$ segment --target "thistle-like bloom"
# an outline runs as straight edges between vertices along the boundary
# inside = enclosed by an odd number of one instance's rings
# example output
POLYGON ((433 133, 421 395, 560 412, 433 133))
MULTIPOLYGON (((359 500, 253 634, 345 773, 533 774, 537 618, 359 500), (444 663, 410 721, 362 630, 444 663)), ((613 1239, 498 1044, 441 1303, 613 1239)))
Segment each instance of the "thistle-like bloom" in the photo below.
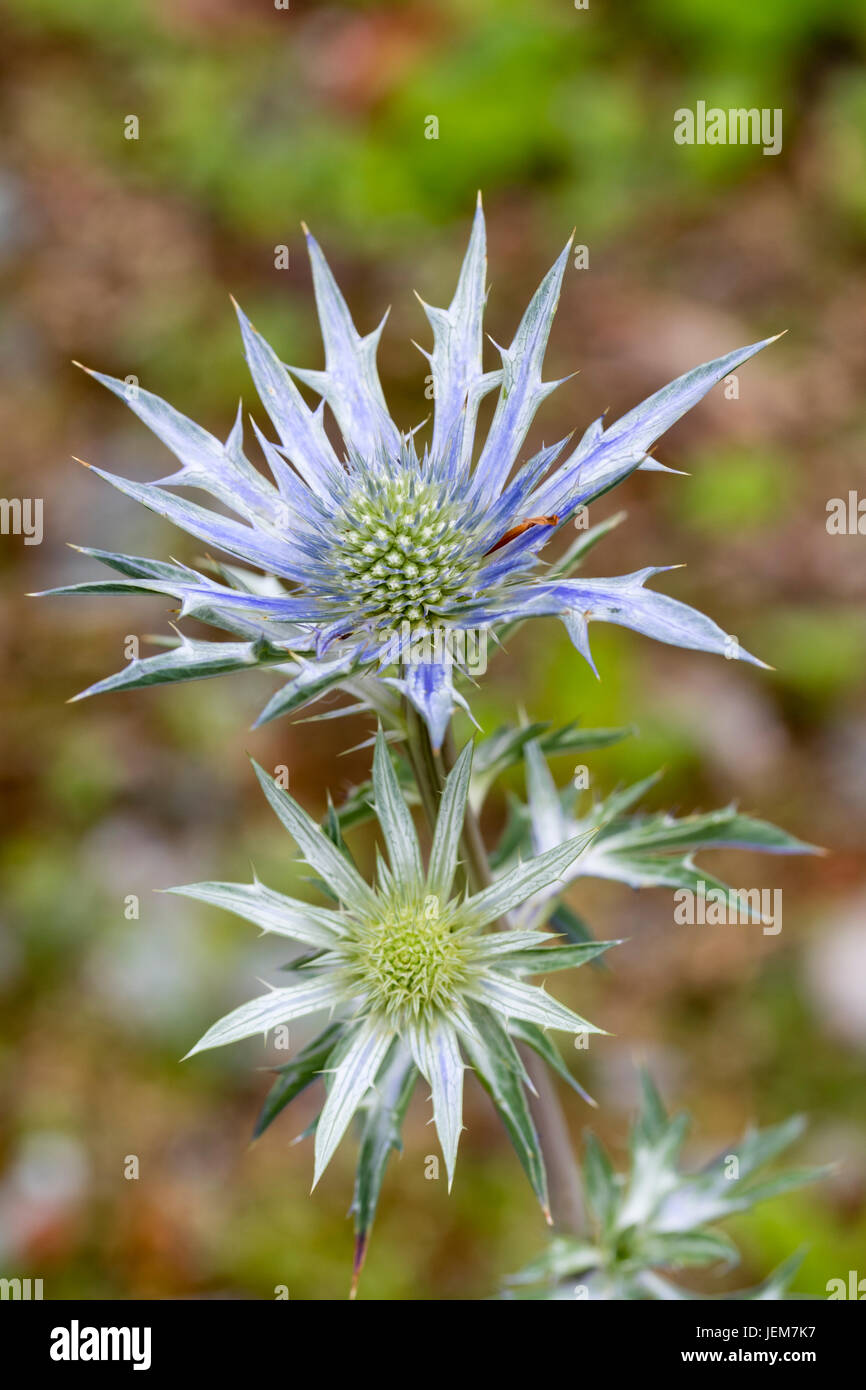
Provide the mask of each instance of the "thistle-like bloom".
MULTIPOLYGON (((223 907, 301 945, 308 952, 292 966, 292 983, 244 1004, 210 1028, 190 1054, 252 1036, 307 1015, 327 1010, 336 1018, 304 1053, 310 1064, 303 1085, 324 1071, 329 1091, 316 1126, 314 1186, 372 1087, 392 1117, 405 1107, 416 1072, 430 1084, 435 1122, 451 1185, 462 1122, 464 1053, 494 1099, 543 1207, 548 1207, 543 1160, 523 1088, 528 1080, 514 1041, 526 1042, 575 1085, 543 1029, 554 1028, 574 1033, 600 1031, 523 977, 579 966, 615 942, 552 946, 550 935, 537 931, 487 930, 530 895, 560 877, 589 840, 584 834, 515 868, 471 897, 454 886, 473 754, 468 744, 445 782, 428 865, 425 872, 412 820, 380 731, 374 756, 373 791, 390 863, 380 862, 376 889, 367 885, 345 852, 262 769, 256 769, 269 803, 340 906, 326 909, 283 896, 259 884, 202 883, 172 890, 223 907)), ((292 1095, 300 1090, 294 1064, 292 1095)))
POLYGON ((143 590, 171 595, 181 611, 244 640, 218 643, 183 640, 178 648, 132 663, 124 671, 91 687, 83 694, 211 675, 258 665, 273 665, 291 677, 266 705, 261 722, 371 674, 398 686, 424 718, 438 747, 453 711, 461 632, 493 629, 531 617, 557 616, 591 666, 587 627, 594 620, 623 625, 670 644, 754 660, 710 619, 683 603, 644 587, 656 567, 609 579, 569 578, 577 558, 571 552, 545 572, 539 566, 545 543, 584 506, 639 468, 661 468, 646 452, 665 431, 720 381, 773 339, 733 351, 676 379, 606 429, 598 418, 569 453, 565 440, 515 467, 537 409, 559 383, 542 381, 542 362, 569 255, 570 242, 542 281, 496 371, 483 371, 482 318, 486 295, 486 231, 480 203, 454 298, 448 310, 424 305, 435 343, 428 357, 434 397, 432 439, 423 450, 390 419, 377 372, 376 353, 382 326, 362 338, 315 239, 307 236, 325 352, 325 370, 288 369, 238 308, 246 357, 258 392, 279 439, 275 445, 253 426, 273 483, 244 455, 240 413, 225 445, 146 390, 94 372, 95 376, 125 401, 181 461, 180 471, 149 485, 93 470, 122 491, 253 570, 222 567, 218 579, 181 565, 87 550, 121 575, 112 581, 80 584, 54 592, 129 593, 143 590), (236 514, 237 521, 173 494, 173 486, 200 488, 236 514), (479 402, 494 388, 500 393, 484 444, 475 445, 479 402), (430 649, 405 660, 404 644, 422 633, 439 634, 430 649), (327 404, 343 439, 340 451, 329 441, 322 418, 327 404), (307 405, 295 378, 320 397, 316 410, 307 405))

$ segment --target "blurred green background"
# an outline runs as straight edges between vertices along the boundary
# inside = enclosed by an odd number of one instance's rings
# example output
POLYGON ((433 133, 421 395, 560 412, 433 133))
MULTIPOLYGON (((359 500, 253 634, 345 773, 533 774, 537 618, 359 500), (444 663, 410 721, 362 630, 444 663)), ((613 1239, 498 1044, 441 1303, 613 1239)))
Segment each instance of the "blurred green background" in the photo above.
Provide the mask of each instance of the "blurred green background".
MULTIPOLYGON (((866 1272, 866 883, 865 539, 826 533, 826 501, 866 487, 866 12, 844 0, 635 1, 576 10, 568 0, 435 0, 276 7, 263 0, 7 0, 3 19, 0 202, 2 496, 44 498, 44 543, 1 537, 3 647, 0 1230, 2 1273, 44 1277, 46 1297, 255 1296, 342 1297, 348 1284, 352 1155, 347 1144, 310 1200, 310 1144, 291 1145, 314 1111, 307 1094, 251 1148, 248 1137, 268 1083, 257 1043, 178 1063, 191 1042, 283 957, 243 923, 152 891, 173 883, 258 873, 280 888, 295 880, 288 843, 257 793, 244 753, 290 768, 292 789, 314 812, 366 774, 367 753, 340 754, 366 735, 364 723, 279 724, 245 734, 272 686, 264 673, 65 706, 66 698, 122 664, 125 637, 167 631, 167 606, 156 599, 33 602, 24 592, 93 575, 66 542, 193 560, 197 546, 74 466, 72 452, 130 477, 160 477, 168 456, 131 414, 70 366, 70 358, 142 383, 224 437, 239 397, 264 421, 244 369, 229 290, 289 362, 318 366, 320 350, 299 223, 304 217, 323 243, 363 332, 393 304, 379 362, 396 421, 409 428, 425 414, 423 361, 408 340, 429 341, 412 289, 436 305, 449 302, 479 186, 489 215, 489 333, 508 343, 527 299, 574 225, 590 265, 567 274, 546 376, 581 371, 545 405, 530 444, 582 428, 608 405, 614 416, 693 364, 783 328, 789 335, 740 372, 738 400, 717 391, 660 444, 659 457, 692 476, 639 475, 592 507, 593 522, 626 505, 629 519, 591 558, 590 574, 687 561, 660 586, 704 609, 776 668, 767 673, 652 644, 622 629, 594 629, 598 685, 554 621, 525 628, 492 669, 474 711, 488 732, 522 703, 531 717, 639 726, 640 735, 587 761, 597 790, 666 766, 650 804, 687 811, 733 800, 832 850, 825 858, 782 862, 736 854, 704 860, 736 885, 784 889, 784 929, 674 927, 670 896, 590 883, 570 896, 601 936, 628 936, 606 972, 583 970, 563 996, 610 1031, 575 1063, 601 1110, 566 1101, 575 1139, 587 1122, 620 1150, 635 1097, 634 1060, 646 1058, 672 1104, 692 1107, 696 1163, 743 1130, 804 1109, 812 1120, 801 1157, 839 1165, 821 1189, 780 1199, 737 1226, 746 1261, 727 1287, 755 1280, 802 1243, 811 1247, 795 1288, 822 1297, 827 1279, 866 1272), (673 112, 694 103, 784 109, 784 150, 675 145, 673 112), (139 1157, 140 1178, 124 1179, 126 1156, 139 1157), (128 115, 139 117, 139 139, 123 138, 128 115), (289 247, 290 269, 275 269, 277 246, 289 247)), ((462 1158, 452 1197, 423 1173, 435 1142, 421 1094, 410 1109, 403 1156, 389 1172, 361 1295, 396 1299, 485 1297, 544 1240, 538 1210, 486 1096, 470 1084, 462 1158)))

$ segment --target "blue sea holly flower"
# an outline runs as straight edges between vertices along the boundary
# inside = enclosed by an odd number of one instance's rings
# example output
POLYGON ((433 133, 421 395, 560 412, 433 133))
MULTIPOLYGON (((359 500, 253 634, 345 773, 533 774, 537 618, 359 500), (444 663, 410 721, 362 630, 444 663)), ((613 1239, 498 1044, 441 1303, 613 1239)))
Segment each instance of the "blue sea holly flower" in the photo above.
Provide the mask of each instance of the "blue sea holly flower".
MULTIPOLYGON (((458 859, 471 772, 472 744, 466 745, 444 783, 427 868, 381 729, 373 760, 373 796, 389 859, 380 860, 376 888, 369 886, 349 857, 271 777, 255 768, 268 801, 336 902, 326 909, 284 896, 260 884, 200 883, 170 890, 226 909, 298 944, 305 953, 289 966, 290 982, 240 1006, 207 1031, 188 1055, 267 1032, 287 1022, 324 1011, 332 1016, 323 1033, 289 1065, 288 1095, 282 1087, 264 1122, 320 1074, 328 1091, 315 1128, 315 1186, 356 1112, 380 1106, 387 1118, 389 1142, 373 1146, 381 1169, 399 1136, 399 1122, 418 1074, 428 1082, 450 1189, 461 1131, 464 1055, 494 1100, 541 1204, 548 1210, 544 1163, 524 1088, 529 1083, 516 1043, 533 1048, 569 1083, 580 1090, 544 1030, 559 1029, 573 1034, 600 1031, 526 978, 578 967, 618 942, 556 945, 551 934, 538 930, 497 929, 512 910, 533 894, 559 880, 592 837, 584 833, 513 868, 471 896, 460 886, 458 859)), ((370 1211, 370 1184, 382 1181, 362 1143, 357 1200, 370 1211)))
POLYGON ((83 695, 270 665, 289 678, 263 711, 261 721, 298 709, 328 690, 372 677, 396 685, 425 720, 435 746, 442 742, 455 701, 456 641, 403 659, 408 634, 487 631, 532 617, 557 616, 590 664, 587 630, 591 620, 620 624, 667 643, 755 661, 713 621, 685 604, 647 587, 656 567, 609 579, 572 578, 567 563, 544 572, 539 559, 546 542, 582 508, 639 468, 659 469, 647 450, 716 384, 774 339, 743 347, 687 372, 606 428, 598 418, 575 446, 565 440, 518 463, 535 412, 560 382, 542 380, 543 358, 569 255, 569 242, 538 288, 497 371, 483 370, 482 319, 485 302, 486 238, 480 199, 455 295, 448 309, 423 305, 435 339, 428 357, 434 396, 432 438, 422 449, 394 423, 387 409, 375 362, 382 325, 361 337, 317 242, 306 233, 326 358, 323 371, 288 367, 237 308, 248 366, 278 442, 253 426, 270 478, 245 457, 240 411, 225 444, 144 389, 98 373, 91 373, 129 405, 181 462, 179 470, 153 483, 137 483, 93 467, 92 472, 233 560, 206 574, 181 564, 86 550, 117 573, 107 581, 70 585, 54 593, 161 593, 178 600, 181 616, 193 616, 241 640, 217 642, 187 640, 90 687, 83 695), (499 393, 484 442, 476 439, 479 402, 492 390, 499 393), (231 518, 174 493, 176 487, 200 489, 235 514, 231 518), (341 449, 331 444, 323 421, 327 405, 343 440, 341 449), (311 409, 297 382, 320 398, 311 409))

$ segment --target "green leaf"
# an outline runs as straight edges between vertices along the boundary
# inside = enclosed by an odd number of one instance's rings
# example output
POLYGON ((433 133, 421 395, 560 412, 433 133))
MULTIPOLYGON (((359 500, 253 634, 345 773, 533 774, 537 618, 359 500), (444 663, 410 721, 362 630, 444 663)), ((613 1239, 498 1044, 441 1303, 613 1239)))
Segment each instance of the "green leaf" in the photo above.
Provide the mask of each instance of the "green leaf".
POLYGON ((460 842, 463 831, 473 758, 473 748, 471 743, 467 743, 448 775, 441 795, 428 870, 428 883, 432 893, 440 895, 444 902, 451 890, 460 842))
POLYGON ((296 656, 297 670, 292 679, 271 697, 255 722, 254 727, 258 728, 278 717, 292 713, 311 703, 329 691, 339 687, 353 675, 358 668, 351 653, 350 655, 326 662, 304 661, 296 656))
MULTIPOLYGON (((727 894, 731 908, 738 914, 755 918, 760 915, 717 878, 695 865, 691 856, 699 850, 725 847, 783 854, 821 852, 770 824, 739 814, 734 807, 678 819, 667 814, 626 815, 658 779, 658 773, 609 795, 578 822, 566 817, 563 831, 591 824, 598 828, 595 839, 577 868, 579 876, 619 881, 633 888, 662 887, 687 890, 700 896, 710 890, 727 894)), ((530 795, 530 813, 534 824, 544 825, 545 807, 535 805, 530 795)))
POLYGON ((315 1188, 356 1111, 374 1082, 393 1039, 393 1031, 374 1018, 366 1018, 356 1027, 347 1032, 338 1044, 341 1054, 338 1065, 329 1057, 330 1083, 316 1130, 313 1187, 315 1188))
POLYGON ((500 917, 529 898, 536 892, 561 878, 564 872, 586 848, 592 838, 591 832, 578 835, 514 868, 469 900, 467 907, 478 919, 482 925, 500 917))
POLYGON ((214 1024, 185 1056, 190 1057, 201 1051, 221 1046, 259 1034, 265 1034, 272 1028, 292 1020, 331 1006, 333 1002, 334 981, 316 977, 284 989, 275 989, 240 1006, 214 1024))
POLYGON ((380 726, 377 736, 373 762, 373 786, 377 817, 387 846, 391 870, 400 885, 421 882, 423 873, 419 846, 412 818, 402 794, 393 767, 384 734, 380 726))
POLYGON ((488 772, 492 768, 498 765, 507 766, 519 761, 524 745, 549 729, 549 722, 537 722, 517 727, 506 725, 499 728, 490 735, 478 741, 475 748, 474 769, 476 775, 488 772))
POLYGON ((543 974, 576 968, 587 963, 613 946, 623 944, 622 940, 587 943, 577 945, 553 946, 520 950, 497 957, 497 965, 505 966, 530 975, 543 974))
POLYGON ((587 1202, 597 1222, 602 1240, 606 1239, 613 1227, 620 1196, 620 1189, 608 1154, 592 1132, 586 1130, 583 1165, 582 1169, 587 1202))
POLYGON ((756 1180, 757 1173, 801 1135, 804 1126, 801 1116, 793 1118, 766 1130, 751 1130, 738 1148, 734 1148, 724 1157, 719 1157, 699 1172, 682 1176, 679 1185, 661 1205, 654 1222, 659 1231, 676 1231, 696 1227, 723 1218, 733 1212, 746 1210, 759 1202, 823 1177, 828 1169, 814 1168, 790 1171, 762 1180, 756 1180), (727 1159, 735 1156, 739 1164, 737 1179, 730 1176, 727 1159))
POLYGON ((278 1069, 278 1076, 267 1096, 259 1115, 253 1133, 253 1139, 258 1138, 288 1104, 317 1078, 335 1045, 344 1032, 345 1024, 340 1021, 331 1024, 311 1042, 291 1061, 278 1069))
POLYGON ((650 1073, 645 1067, 641 1067, 639 1072, 642 1101, 641 1109, 636 1128, 637 1132, 649 1142, 658 1142, 662 1137, 669 1123, 669 1119, 659 1092, 650 1073))
MULTIPOLYGON (((374 799, 372 781, 366 781, 353 789, 335 812, 342 833, 375 819, 374 799)), ((395 772, 404 798, 409 805, 417 804, 418 800, 417 791, 409 762, 391 750, 391 755, 395 772)))
MULTIPOLYGON (((612 836, 614 832, 608 827, 641 799, 652 787, 658 783, 663 775, 660 770, 627 787, 620 787, 611 793, 600 803, 592 808, 592 822, 602 828, 606 827, 605 838, 612 836)), ((636 819, 623 819, 622 826, 629 838, 627 846, 632 847, 631 832, 634 826, 642 823, 636 819)))
POLYGON ((372 781, 366 781, 353 789, 339 807, 335 808, 335 816, 342 835, 348 830, 375 819, 375 813, 372 802, 373 798, 372 781))
MULTIPOLYGON (((597 1242, 576 1242, 584 1254, 587 1270, 597 1268, 586 1280, 591 1299, 687 1301, 714 1300, 712 1295, 696 1294, 664 1277, 661 1271, 737 1262, 739 1252, 726 1235, 708 1228, 710 1223, 824 1175, 822 1168, 802 1169, 755 1181, 755 1174, 801 1134, 802 1122, 798 1116, 766 1131, 750 1131, 736 1153, 741 1162, 739 1180, 730 1179, 726 1154, 695 1174, 683 1173, 678 1168, 679 1154, 689 1121, 685 1114, 669 1117, 651 1076, 644 1070, 640 1076, 642 1096, 639 1112, 632 1127, 630 1171, 617 1176, 605 1151, 590 1132, 585 1135, 583 1182, 587 1205, 597 1223, 597 1242)), ((548 1252, 517 1276, 517 1283, 547 1282, 547 1290, 533 1296, 552 1301, 571 1297, 567 1282, 575 1275, 569 1241, 553 1242, 548 1252)), ((782 1299, 803 1258, 798 1252, 758 1287, 733 1294, 715 1295, 715 1301, 782 1299)))
POLYGON ((452 1186, 460 1134, 463 1127, 463 1078, 465 1067, 461 1053, 457 1031, 446 1017, 442 1016, 428 1023, 423 1022, 406 1030, 415 1065, 430 1085, 434 1123, 445 1162, 449 1193, 452 1186))
POLYGON ((740 1181, 746 1178, 771 1161, 798 1140, 804 1132, 806 1125, 805 1118, 801 1115, 795 1115, 776 1125, 762 1129, 753 1128, 746 1133, 740 1145, 733 1151, 738 1158, 740 1181))
POLYGON ((319 950, 314 950, 302 954, 283 964, 278 968, 283 972, 299 972, 321 961, 326 952, 319 950))
POLYGON ((550 1241, 545 1251, 516 1274, 508 1277, 505 1282, 511 1286, 535 1283, 557 1283, 598 1267, 602 1260, 601 1252, 594 1245, 566 1236, 555 1236, 550 1241))
POLYGON ((94 548, 74 545, 69 547, 77 552, 98 560, 110 568, 131 578, 150 578, 170 581, 188 582, 195 571, 187 567, 146 557, 130 556, 94 548))
POLYGON ((550 1221, 546 1174, 540 1143, 531 1115, 521 1079, 525 1073, 522 1062, 508 1034, 489 1010, 473 1002, 468 1009, 478 1035, 463 1034, 463 1044, 481 1082, 490 1095, 510 1136, 512 1143, 546 1217, 550 1221))
POLYGON ((545 1028, 554 1028, 573 1033, 586 1032, 603 1034, 605 1030, 599 1029, 554 999, 539 987, 501 976, 490 971, 466 989, 473 997, 484 1003, 509 1020, 517 1018, 536 1023, 545 1028))
POLYGON ((508 1031, 510 1035, 532 1048, 558 1076, 562 1079, 589 1105, 596 1109, 598 1103, 586 1092, 567 1067, 554 1043, 538 1025, 527 1021, 511 1018, 508 1022, 508 1031))
POLYGON ((325 817, 321 823, 321 828, 337 849, 346 854, 350 861, 353 862, 343 838, 342 831, 337 813, 333 803, 330 791, 327 792, 327 811, 325 817))
POLYGON ((266 797, 281 822, 296 842, 306 860, 329 884, 333 892, 348 905, 363 911, 376 913, 378 909, 377 899, 367 884, 311 818, 288 793, 277 786, 273 778, 253 760, 253 766, 266 797))
POLYGON ((562 753, 582 752, 609 746, 633 734, 635 728, 587 729, 580 728, 576 720, 561 728, 552 731, 548 722, 535 722, 518 727, 503 726, 477 744, 470 800, 475 812, 479 810, 495 780, 506 770, 520 761, 527 744, 536 741, 544 754, 551 756, 562 753))
POLYGON ((195 640, 183 637, 179 645, 150 657, 136 658, 123 670, 97 682, 72 698, 72 703, 102 693, 201 679, 260 666, 285 664, 291 662, 291 652, 278 648, 263 639, 241 643, 195 640))
POLYGON ((743 1209, 771 1199, 786 1192, 825 1178, 832 1170, 832 1166, 825 1165, 787 1171, 749 1185, 742 1193, 739 1201, 736 1205, 743 1209))
POLYGON ((653 1232, 638 1237, 635 1248, 641 1262, 648 1266, 660 1266, 673 1269, 712 1264, 721 1260, 731 1266, 739 1262, 739 1254, 737 1248, 729 1238, 718 1232, 695 1230, 686 1232, 664 1233, 653 1232))
POLYGON ((165 890, 171 894, 189 897, 223 909, 259 926, 265 931, 287 936, 307 945, 331 948, 344 930, 341 914, 287 897, 256 881, 252 884, 224 882, 207 882, 185 885, 165 890))
MULTIPOLYGON (((734 891, 713 875, 690 861, 638 853, 625 850, 608 852, 603 841, 597 847, 593 845, 580 865, 581 876, 620 882, 633 889, 665 887, 690 890, 698 898, 705 896, 709 890, 721 891, 729 899, 732 910, 739 911, 739 902, 734 891)), ((746 903, 743 909, 753 915, 746 903)))
POLYGON ((631 1141, 632 1167, 626 1195, 618 1215, 618 1227, 622 1229, 651 1223, 663 1199, 676 1188, 680 1180, 676 1165, 688 1126, 688 1116, 682 1113, 658 1128, 655 1114, 649 1109, 645 1108, 634 1128, 631 1141))
POLYGON ((709 813, 692 815, 678 819, 668 815, 662 815, 638 818, 604 837, 604 845, 614 847, 621 840, 630 849, 664 851, 679 849, 696 850, 717 847, 730 847, 770 853, 821 853, 820 849, 796 838, 773 824, 738 813, 735 808, 730 807, 709 813))
POLYGON ((577 720, 561 728, 542 735, 538 741, 543 752, 548 756, 564 753, 594 750, 610 746, 634 735, 636 731, 634 726, 597 729, 584 729, 578 726, 577 720))
POLYGON ((476 813, 480 810, 493 783, 506 770, 520 761, 525 745, 549 728, 549 723, 533 723, 519 727, 503 726, 486 738, 479 740, 475 748, 473 775, 470 794, 470 802, 476 813))
POLYGON ((395 1040, 364 1106, 352 1209, 354 1213, 356 1239, 352 1291, 354 1297, 368 1248, 370 1233, 375 1216, 384 1175, 392 1150, 401 1151, 401 1128, 418 1075, 410 1055, 399 1040, 395 1040))

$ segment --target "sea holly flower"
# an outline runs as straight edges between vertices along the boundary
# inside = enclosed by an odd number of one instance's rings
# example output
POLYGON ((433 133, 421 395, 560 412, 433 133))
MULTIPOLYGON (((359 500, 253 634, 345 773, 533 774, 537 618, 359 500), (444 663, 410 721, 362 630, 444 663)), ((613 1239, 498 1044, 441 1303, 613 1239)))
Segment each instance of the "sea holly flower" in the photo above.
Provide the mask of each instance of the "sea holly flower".
POLYGON ((245 456, 240 412, 225 444, 153 394, 100 373, 91 373, 127 403, 181 461, 178 472, 145 485, 93 468, 97 475, 233 560, 212 572, 100 550, 85 550, 117 573, 111 580, 73 585, 52 592, 105 594, 155 592, 175 598, 181 611, 242 640, 219 642, 183 640, 177 648, 138 660, 82 694, 202 677, 257 666, 272 666, 288 679, 263 710, 262 721, 297 709, 331 689, 364 679, 388 680, 419 710, 438 748, 455 705, 460 632, 504 628, 531 617, 558 616, 589 664, 588 623, 602 621, 629 627, 663 642, 755 661, 713 621, 687 605, 646 586, 659 567, 602 580, 572 577, 582 543, 548 574, 539 567, 545 543, 583 507, 638 469, 660 469, 647 450, 710 389, 774 339, 754 343, 688 371, 606 428, 598 418, 574 447, 566 440, 518 462, 535 413, 560 382, 541 379, 544 354, 570 250, 567 245, 536 292, 497 371, 483 370, 482 319, 486 295, 485 227, 480 201, 454 298, 447 309, 423 306, 434 333, 429 362, 434 394, 433 438, 422 450, 389 416, 375 363, 382 326, 361 337, 317 242, 306 233, 325 352, 324 371, 287 367, 238 308, 247 363, 279 442, 252 426, 271 477, 266 477, 245 456), (478 403, 493 389, 499 396, 486 438, 476 442, 478 403), (233 519, 173 493, 179 487, 200 489, 234 513, 233 519), (405 644, 420 633, 445 635, 434 650, 405 658, 405 644), (342 446, 334 448, 323 426, 326 405, 340 430, 342 446), (310 408, 296 382, 319 396, 318 407, 310 408))
MULTIPOLYGON (((642 1103, 631 1133, 629 1170, 618 1174, 603 1146, 587 1132, 583 1168, 583 1187, 592 1226, 585 1237, 555 1236, 540 1256, 510 1280, 507 1297, 549 1300, 677 1300, 704 1299, 669 1277, 691 1269, 716 1265, 729 1268, 739 1261, 737 1247, 715 1225, 727 1217, 825 1176, 826 1168, 789 1170, 767 1176, 762 1171, 801 1136, 805 1122, 798 1116, 765 1130, 749 1129, 742 1140, 695 1173, 680 1168, 680 1152, 690 1124, 686 1113, 669 1117, 650 1075, 641 1073, 642 1103)), ((804 1256, 798 1251, 758 1287, 722 1297, 757 1300, 782 1299, 804 1256)))
POLYGON ((380 861, 375 889, 364 881, 344 849, 259 767, 255 769, 270 804, 338 905, 321 908, 278 894, 261 884, 202 883, 171 890, 230 910, 269 931, 294 939, 307 953, 291 967, 292 982, 242 1005, 210 1028, 188 1055, 263 1033, 289 1021, 326 1010, 332 1017, 323 1033, 285 1069, 265 1109, 264 1124, 320 1072, 327 1078, 327 1096, 315 1127, 315 1186, 356 1112, 374 1113, 374 1127, 388 1126, 389 1143, 373 1143, 372 1175, 361 1166, 355 1205, 370 1210, 371 1182, 375 1191, 411 1090, 411 1078, 420 1073, 431 1087, 434 1118, 451 1186, 461 1128, 464 1056, 494 1099, 543 1209, 548 1210, 544 1163, 524 1091, 527 1077, 514 1040, 528 1044, 572 1082, 544 1029, 601 1032, 527 978, 581 965, 615 942, 553 946, 551 935, 535 930, 490 930, 529 896, 559 879, 590 840, 586 832, 513 868, 473 896, 459 886, 458 857, 471 770, 472 746, 467 744, 444 783, 428 864, 424 867, 412 819, 380 730, 373 762, 373 796, 389 859, 380 861))

